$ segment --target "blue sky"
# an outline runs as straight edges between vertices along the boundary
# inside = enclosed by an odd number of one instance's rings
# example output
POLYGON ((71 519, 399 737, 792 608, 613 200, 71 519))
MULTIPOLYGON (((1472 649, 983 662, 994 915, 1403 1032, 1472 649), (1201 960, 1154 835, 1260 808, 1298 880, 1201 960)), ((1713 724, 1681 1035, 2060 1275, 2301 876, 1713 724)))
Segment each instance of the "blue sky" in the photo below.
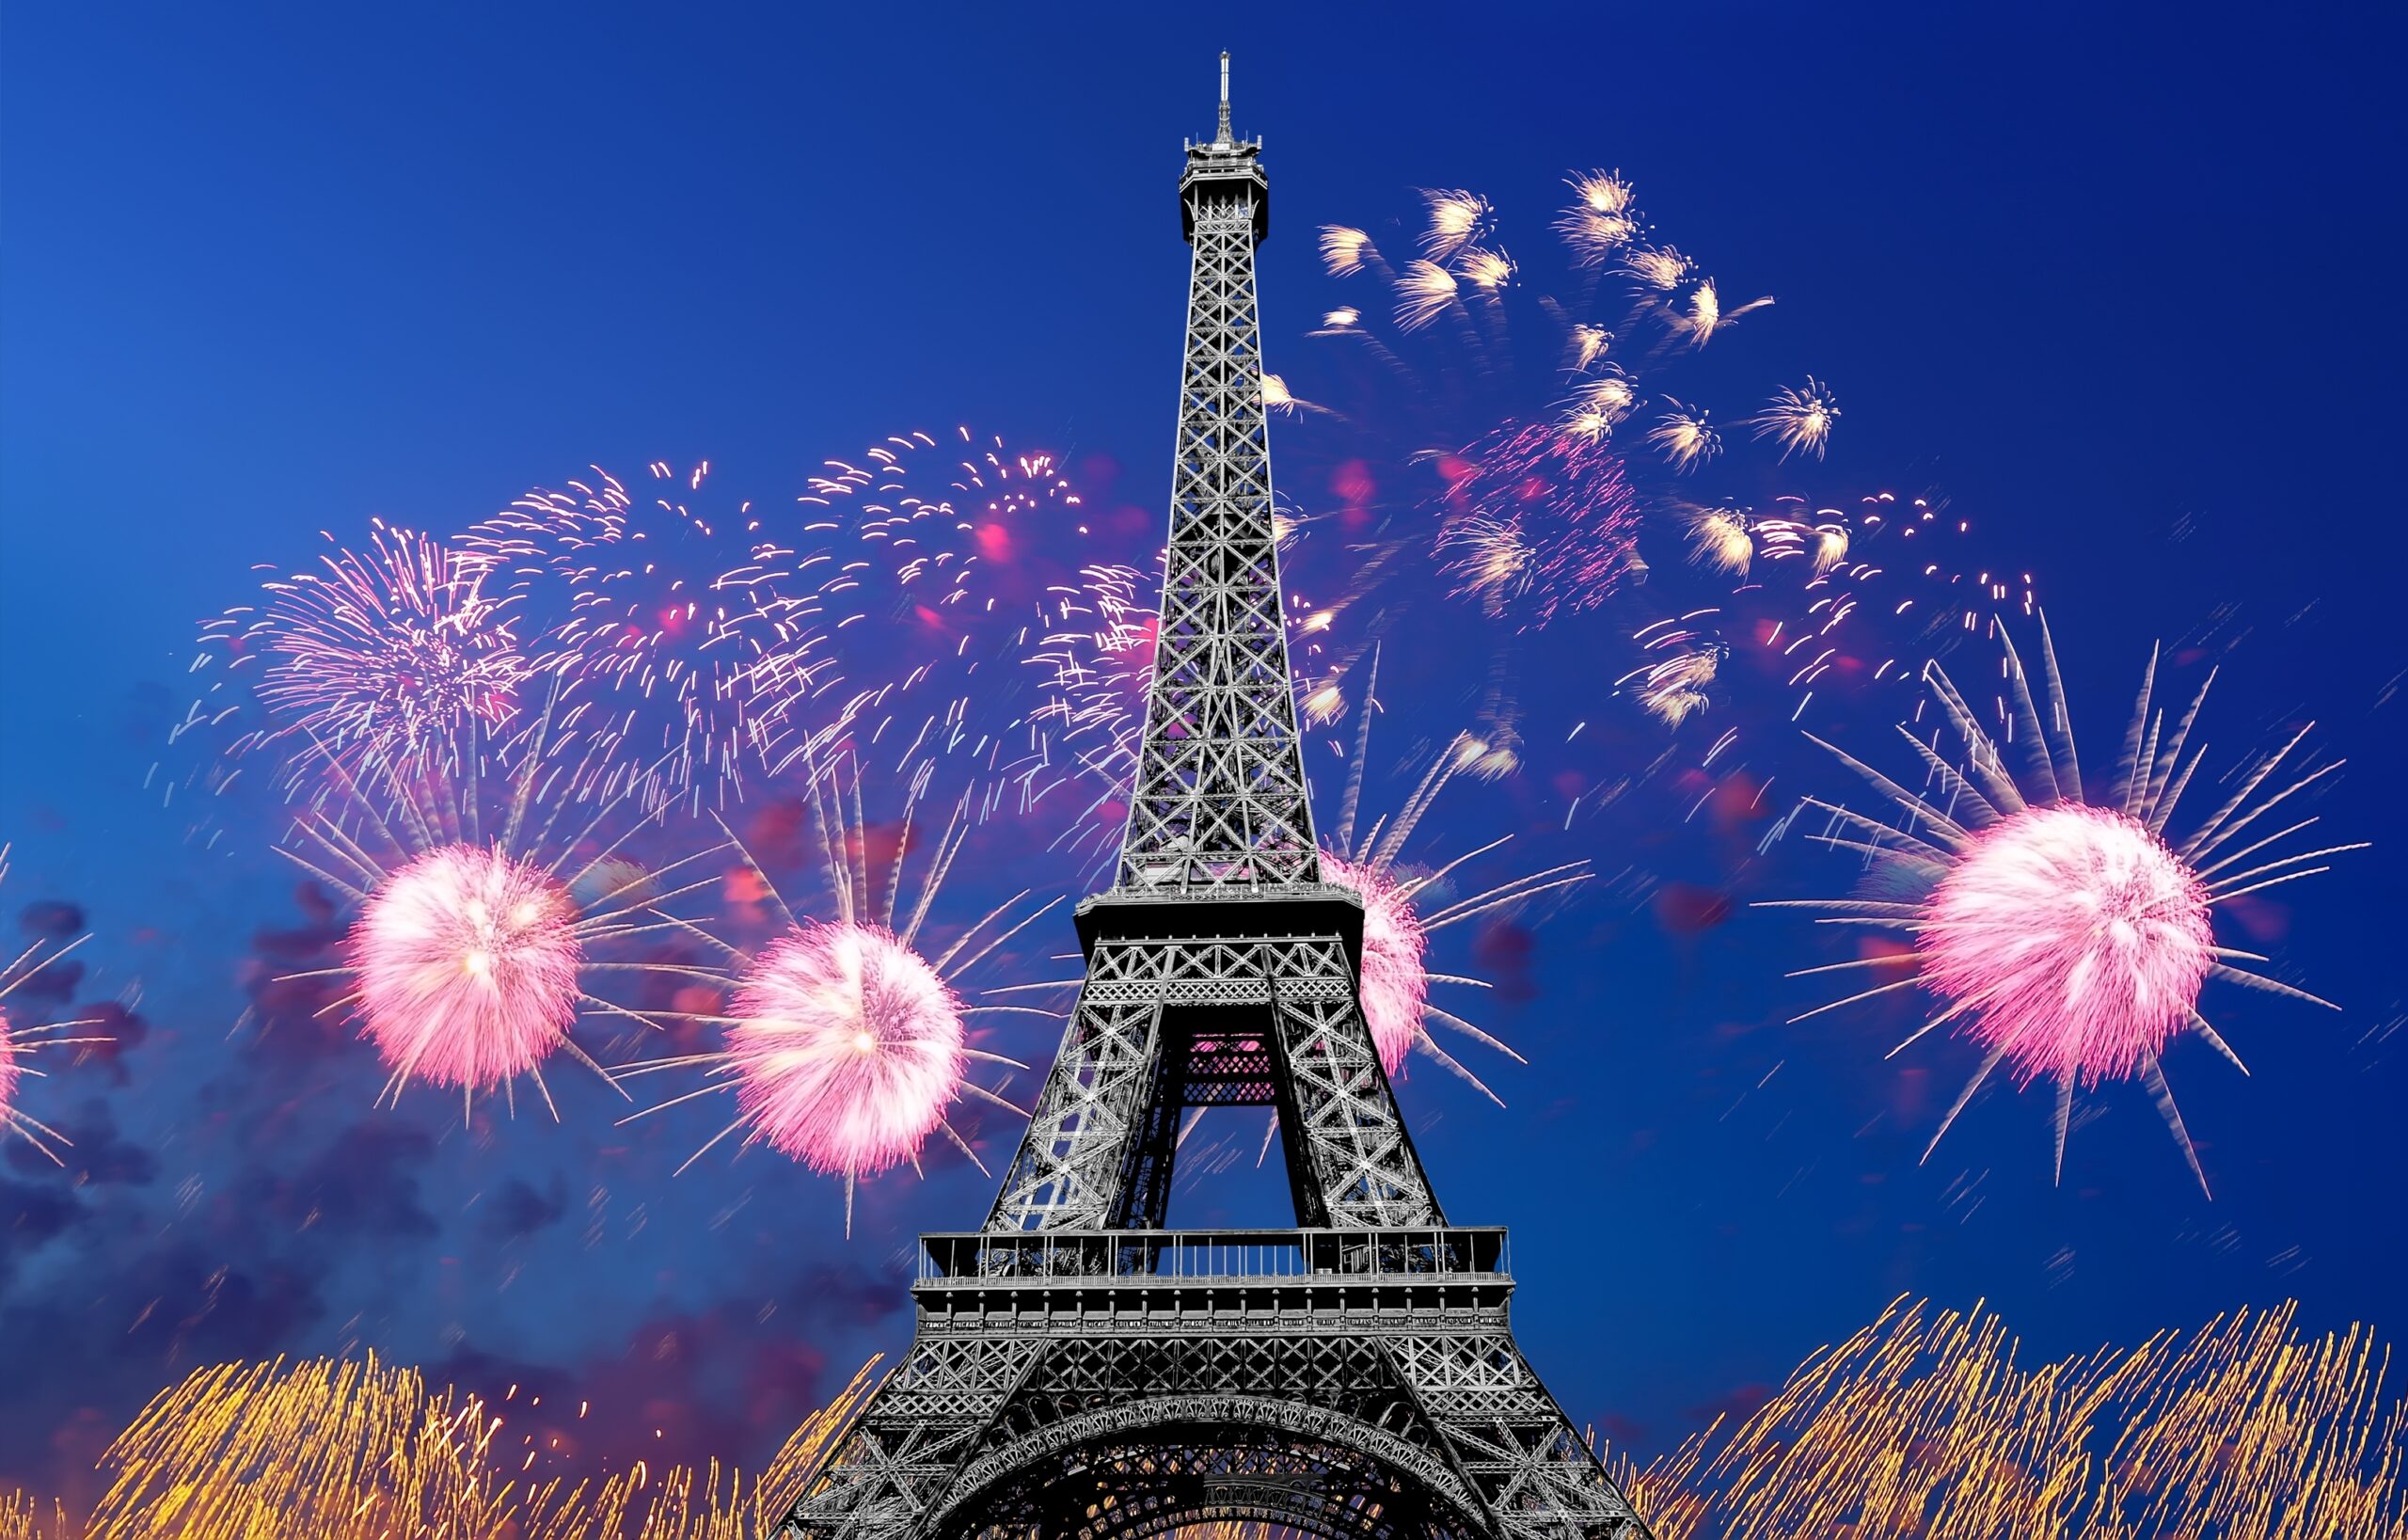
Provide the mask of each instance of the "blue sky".
MULTIPOLYGON (((1212 54, 1234 52, 1238 126, 1264 137, 1275 205, 1261 266, 1268 360, 1310 381, 1301 336, 1331 296, 1309 230, 1409 214, 1416 187, 1478 187, 1536 230, 1568 170, 1618 166, 1731 286, 1780 298, 1735 335, 1753 375, 1829 380, 1846 412, 1817 495, 1942 487, 2006 564, 2039 574, 2088 737, 2106 740, 2153 640, 2213 638, 2229 750, 2307 718, 2350 769, 2318 811, 2374 848, 2286 902, 2281 960, 2345 1011, 2246 1001, 2230 1034, 2258 1072, 2244 1082, 2198 1051, 2173 1066, 2220 1195, 2202 1201, 2136 1090, 2078 1132, 2067 1185, 2049 1185, 2042 1098, 1988 1098, 1927 1167, 1913 1165, 1933 1120, 1879 1056, 1905 1016, 1790 1031, 1814 943, 1782 917, 1749 912, 1692 934, 1603 900, 1550 917, 1497 1024, 1539 1066, 1501 1075, 1502 1114, 1425 1069, 1406 1085, 1451 1214, 1515 1226, 1520 1331, 1566 1405, 1659 1445, 1907 1292, 2000 1304, 2043 1352, 2070 1351, 2296 1294, 2313 1325, 2391 1317, 2402 1262, 2400 982, 2399 569, 2388 534, 2402 389, 2397 20, 2364 11, 1562 7, 1498 14, 1408 6, 1139 18, 1117 8, 827 14, 796 9, 57 8, 11 13, 0 63, 0 839, 14 841, 7 907, 59 898, 87 913, 90 998, 140 979, 144 1042, 43 1088, 132 1150, 114 1182, 10 1161, 16 1223, 0 1282, 12 1434, 106 1421, 210 1351, 235 1357, 369 1345, 426 1362, 531 1364, 641 1400, 640 1342, 783 1343, 795 1373, 760 1396, 754 1458, 831 1366, 900 1341, 882 1269, 913 1230, 974 1223, 987 1184, 959 1166, 879 1200, 848 1245, 833 1188, 765 1161, 671 1183, 674 1139, 626 1149, 597 1103, 466 1135, 436 1106, 372 1113, 373 1080, 336 1052, 261 1072, 236 1024, 261 933, 301 927, 291 879, 256 849, 199 854, 143 783, 185 694, 195 623, 373 516, 454 529, 586 464, 696 463, 767 496, 897 428, 965 422, 1057 451, 1126 508, 1162 507, 1184 266, 1173 198, 1181 136, 1210 130, 1212 54), (117 1273, 180 1298, 230 1264, 254 1305, 158 1341, 99 1328, 140 1302, 88 1280, 117 1273), (119 1360, 84 1395, 44 1380, 50 1324, 83 1319, 119 1360), (350 1098, 277 1146, 224 1132, 315 1090, 350 1098), (164 1240, 152 1223, 194 1175, 223 1209, 164 1240), (347 1193, 357 1229, 337 1240, 301 1222, 326 1192, 347 1193), (484 1231, 478 1199, 522 1189, 523 1229, 484 1231)), ((1832 890, 1810 850, 1673 832, 1646 851, 1586 848, 1747 899, 1832 890)), ((1461 828, 1555 820, 1538 775, 1465 797, 1461 828)), ((1524 650, 1532 694, 1576 704, 1594 683, 1576 648, 1524 650)), ((0 1473, 53 1483, 90 1438, 70 1434, 0 1473)), ((696 1445, 737 1437, 741 1405, 693 1432, 696 1445)), ((1464 708, 1432 686, 1422 729, 1464 708)))

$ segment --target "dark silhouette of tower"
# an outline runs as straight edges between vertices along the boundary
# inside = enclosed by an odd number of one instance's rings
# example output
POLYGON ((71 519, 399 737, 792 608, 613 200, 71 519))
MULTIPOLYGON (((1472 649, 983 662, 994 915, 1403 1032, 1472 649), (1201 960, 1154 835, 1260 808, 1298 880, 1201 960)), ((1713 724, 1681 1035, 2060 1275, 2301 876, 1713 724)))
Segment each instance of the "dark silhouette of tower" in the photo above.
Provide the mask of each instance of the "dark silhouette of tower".
POLYGON ((1646 1532, 1513 1343, 1504 1230, 1448 1224, 1399 1113, 1357 1001, 1363 911, 1356 893, 1323 881, 1297 732, 1275 550, 1253 256, 1268 224, 1260 144, 1231 135, 1225 54, 1217 135, 1187 146, 1180 205, 1193 258, 1164 587, 1154 675, 1116 881, 1076 911, 1086 975, 1057 1056, 983 1230, 924 1236, 913 1345, 787 1520, 787 1534, 816 1540, 1132 1540, 1216 1520, 1260 1520, 1327 1537, 1607 1537, 1646 1532), (1298 1228, 1202 1231, 1164 1229, 1181 1109, 1233 1104, 1275 1108, 1298 1228))

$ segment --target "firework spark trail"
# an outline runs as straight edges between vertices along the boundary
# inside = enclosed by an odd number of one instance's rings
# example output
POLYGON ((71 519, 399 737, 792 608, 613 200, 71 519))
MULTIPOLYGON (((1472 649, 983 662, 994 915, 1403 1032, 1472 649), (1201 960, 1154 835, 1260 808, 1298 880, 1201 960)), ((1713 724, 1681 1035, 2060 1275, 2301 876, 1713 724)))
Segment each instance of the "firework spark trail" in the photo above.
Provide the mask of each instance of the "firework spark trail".
POLYGON ((2296 1304, 2219 1318, 2194 1332, 2165 1332, 2139 1348, 2020 1367, 2015 1339, 1993 1312, 1942 1310, 1900 1299, 1873 1325, 1810 1358, 1768 1404, 1731 1428, 1718 1425, 1644 1468, 1614 1461, 1658 1540, 1775 1540, 1775 1536, 1847 1534, 1857 1540, 1979 1540, 2008 1533, 2038 1540, 2153 1540, 2159 1536, 2247 1535, 2256 1540, 2400 1540, 2408 1534, 2408 1417, 2381 1386, 2387 1354, 2363 1326, 2311 1339, 2296 1329, 2296 1304))
MULTIPOLYGON (((0 965, 0 1135, 16 1133, 55 1164, 62 1164, 55 1147, 71 1145, 65 1135, 24 1110, 17 1102, 26 1078, 42 1078, 43 1072, 25 1061, 36 1052, 111 1041, 106 1036, 61 1036, 96 1024, 96 1017, 59 1022, 22 1023, 12 1017, 8 1001, 10 995, 75 951, 90 937, 87 935, 61 942, 37 940, 0 965)), ((0 844, 0 882, 6 882, 10 847, 0 844)))
POLYGON ((533 674, 559 685, 559 708, 543 743, 547 771, 566 774, 593 801, 632 794, 644 812, 682 802, 692 813, 740 799, 751 770, 774 764, 830 725, 829 695, 836 683, 806 562, 744 500, 718 511, 698 510, 709 483, 707 464, 682 474, 655 462, 639 495, 597 467, 591 481, 531 491, 462 535, 460 546, 492 568, 484 591, 507 594, 518 605, 533 674))
MULTIPOLYGON (((1644 1467, 1602 1452, 1656 1540, 1770 1540, 1845 1534, 1855 1540, 2134 1540, 2228 1534, 2260 1540, 2408 1540, 2408 1408, 2385 1385, 2388 1352, 2364 1326, 2313 1337, 2299 1330, 2295 1302, 2161 1334, 2140 1346, 2025 1365, 2004 1323, 1988 1310, 1947 1310, 1901 1298, 1867 1327, 1810 1357, 1765 1405, 1739 1421, 1722 1421, 1644 1467)), ((466 1396, 371 1360, 316 1360, 203 1369, 157 1399, 110 1447, 111 1490, 84 1528, 21 1497, 0 1502, 0 1533, 27 1540, 474 1540, 506 1532, 529 1540, 742 1540, 766 1532, 813 1484, 879 1385, 876 1358, 800 1428, 757 1483, 719 1468, 637 1469, 599 1481, 523 1483, 512 1466, 511 1406, 466 1396)), ((1259 1525, 1196 1526, 1205 1540, 1272 1540, 1259 1525)))
POLYGON ((643 1464, 600 1481, 525 1480, 537 1452, 529 1438, 526 1461, 513 1469, 507 1431, 516 1407, 427 1385, 416 1371, 388 1367, 371 1355, 363 1360, 315 1359, 204 1368, 161 1395, 113 1442, 103 1462, 113 1469, 111 1486, 82 1532, 90 1540, 483 1540, 508 1533, 521 1540, 747 1540, 768 1532, 818 1475, 829 1454, 881 1383, 874 1357, 829 1403, 807 1418, 756 1483, 713 1464, 702 1471, 677 1465, 654 1473, 643 1464))
POLYGON ((905 901, 905 862, 912 850, 911 825, 927 784, 927 767, 907 796, 892 865, 873 864, 862 807, 863 770, 856 760, 841 755, 808 772, 806 786, 835 913, 826 920, 799 917, 755 860, 736 847, 780 923, 777 937, 750 957, 695 931, 728 956, 729 970, 709 979, 733 997, 729 1015, 688 1015, 721 1028, 725 1043, 716 1052, 656 1059, 621 1069, 617 1079, 692 1068, 705 1069, 708 1083, 632 1115, 645 1117, 733 1088, 737 1114, 679 1167, 681 1171, 730 1136, 741 1134, 738 1150, 762 1143, 846 1183, 848 1233, 857 1183, 905 1163, 920 1169, 920 1150, 938 1132, 983 1172, 987 1167, 945 1113, 966 1095, 1025 1117, 1024 1111, 968 1077, 973 1062, 1026 1069, 1023 1063, 969 1046, 964 1018, 977 1013, 1057 1017, 1055 1012, 1018 1006, 964 1006, 958 992, 958 979, 1055 905, 1026 906, 1023 889, 960 930, 946 950, 928 958, 918 938, 972 830, 968 793, 956 805, 928 856, 916 893, 905 901))
POLYGON ((270 737, 303 737, 355 762, 371 759, 403 762, 447 754, 470 724, 498 727, 515 716, 529 669, 517 638, 512 596, 489 592, 490 562, 418 532, 376 521, 366 550, 338 549, 310 569, 266 580, 262 603, 239 607, 201 627, 205 659, 222 650, 230 671, 247 679, 277 724, 270 737))
POLYGON ((1779 903, 1822 913, 1828 922, 1893 931, 1910 940, 1910 948, 1802 971, 1814 974, 1866 967, 1910 971, 1798 1017, 1921 985, 1941 1008, 1899 1048, 1945 1024, 1987 1051, 1976 1072, 1941 1121, 1925 1158, 2001 1063, 2023 1085, 2044 1077, 2056 1083, 2055 1165, 2060 1177, 2073 1092, 2107 1080, 2136 1078, 2147 1086, 2204 1191, 2207 1182, 2159 1062, 2174 1037, 2194 1032, 2239 1067, 2240 1058, 2198 1010, 2199 986, 2211 977, 2330 1008, 2314 995, 2234 965, 2265 959, 2215 945, 2210 917, 2216 905, 2328 869, 2321 863, 2364 844, 2331 845, 2270 856, 2269 848, 2315 825, 2313 816, 2210 860, 2268 812, 2337 770, 2338 762, 2302 771, 2293 759, 2306 728, 2243 770, 2237 791, 2183 840, 2164 833, 2205 753, 2189 739, 2213 674, 2171 725, 2153 701, 2154 656, 2131 726, 2115 804, 2086 802, 2053 645, 2042 622, 2043 681, 2037 695, 2003 627, 1999 735, 1986 728, 1943 670, 1927 665, 1924 678, 1958 752, 1951 757, 1901 724, 1926 789, 1919 792, 1815 738, 1885 799, 1887 821, 1809 798, 1830 822, 1816 841, 1857 854, 1896 896, 1779 903), (2019 745, 2027 765, 2020 778, 2009 767, 2001 741, 2019 745))
POLYGON ((1650 659, 1615 681, 1615 690, 1632 694, 1648 712, 1672 728, 1711 704, 1705 687, 1712 684, 1730 648, 1673 622, 1663 622, 1643 629, 1637 635, 1650 659))
MULTIPOLYGON (((851 686, 840 714, 841 731, 865 763, 908 784, 927 765, 974 788, 974 814, 982 821, 1002 814, 1022 818, 1078 800, 1071 784, 1087 778, 1085 699, 1055 669, 1060 636, 1114 597, 1091 586, 1113 569, 1076 560, 1055 565, 1064 545, 1083 551, 1087 532, 1083 497, 1054 458, 958 428, 942 439, 924 433, 894 435, 849 461, 827 461, 797 503, 838 659, 851 686)), ((771 768, 779 772, 826 753, 826 738, 804 739, 771 768)))
POLYGON ((1377 710, 1377 664, 1374 659, 1365 707, 1359 720, 1338 822, 1322 849, 1325 880, 1355 890, 1364 899, 1365 920, 1361 993, 1365 1018, 1384 1069, 1392 1077, 1401 1073, 1409 1054, 1418 1049, 1496 1101, 1496 1095, 1431 1037, 1430 1023, 1441 1023, 1524 1063, 1520 1055, 1459 1015, 1429 1003, 1431 983, 1487 987, 1482 980, 1429 972, 1425 956, 1433 932, 1502 911, 1588 880, 1585 859, 1514 877, 1466 897, 1439 898, 1456 870, 1507 843, 1501 837, 1431 866, 1408 865, 1402 856, 1435 801, 1458 774, 1480 775, 1486 746, 1467 734, 1458 734, 1436 756, 1402 804, 1357 834, 1356 826, 1369 763, 1370 722, 1377 710))
POLYGON ((1824 455, 1833 425, 1840 413, 1832 395, 1819 381, 1810 377, 1802 388, 1782 388, 1761 412, 1750 421, 1758 438, 1771 438, 1782 447, 1782 460, 1785 462, 1793 453, 1806 453, 1819 459, 1824 455))

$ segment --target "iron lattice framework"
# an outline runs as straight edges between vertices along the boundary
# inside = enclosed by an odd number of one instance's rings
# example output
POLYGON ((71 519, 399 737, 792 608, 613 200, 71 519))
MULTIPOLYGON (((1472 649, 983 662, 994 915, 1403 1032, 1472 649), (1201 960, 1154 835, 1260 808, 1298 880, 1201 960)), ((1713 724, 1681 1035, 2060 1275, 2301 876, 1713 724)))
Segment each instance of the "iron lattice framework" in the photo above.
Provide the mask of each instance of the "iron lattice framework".
POLYGON ((1188 149, 1180 206, 1194 252, 1168 551, 1155 672, 1117 881, 1077 912, 1087 973, 1055 1060, 983 1230, 924 1237, 913 1345, 785 1523, 794 1540, 1135 1540, 1218 1521, 1259 1521, 1337 1540, 1631 1540, 1646 1532, 1513 1343, 1503 1230, 1449 1226, 1414 1149, 1360 1011, 1360 897, 1321 881, 1285 643, 1259 355, 1253 250, 1268 228, 1259 144, 1230 134, 1225 55, 1218 135, 1188 149), (1181 1110, 1235 1104, 1275 1109, 1298 1229, 1189 1232, 1164 1229, 1181 1110))

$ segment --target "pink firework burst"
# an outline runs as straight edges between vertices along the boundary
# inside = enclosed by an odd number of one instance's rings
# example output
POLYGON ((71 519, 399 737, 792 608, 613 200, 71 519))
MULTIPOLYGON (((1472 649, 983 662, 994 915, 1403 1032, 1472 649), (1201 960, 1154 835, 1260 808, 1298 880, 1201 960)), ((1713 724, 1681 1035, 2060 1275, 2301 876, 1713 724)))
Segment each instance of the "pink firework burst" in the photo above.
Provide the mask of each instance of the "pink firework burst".
POLYGON ((336 967, 289 977, 331 976, 349 983, 343 998, 389 1072, 385 1096, 414 1080, 460 1092, 465 1112, 477 1093, 500 1089, 514 1107, 515 1080, 530 1077, 557 1118, 543 1065, 561 1053, 609 1078, 568 1035, 579 1015, 601 1012, 651 1027, 653 1019, 592 992, 589 978, 605 970, 682 972, 670 964, 606 959, 619 943, 655 931, 694 931, 667 907, 708 881, 669 886, 668 874, 722 849, 718 844, 647 869, 619 852, 643 820, 635 820, 612 842, 596 842, 595 833, 625 805, 628 793, 604 799, 581 827, 556 829, 579 791, 568 777, 542 778, 547 709, 524 729, 521 763, 503 783, 388 768, 372 783, 334 766, 328 792, 301 816, 281 854, 342 893, 356 907, 336 967))
POLYGON ((2067 804, 2027 807, 1974 833, 1962 857, 1934 887, 1917 944, 1924 977, 1935 994, 1971 1010, 1970 1037, 2003 1053, 2020 1081, 2078 1076, 2087 1083, 2129 1076, 2189 1024, 2194 1003, 2216 959, 2206 883, 2146 824, 2119 811, 2067 804))
MULTIPOLYGON (((73 1037, 60 1036, 72 1029, 94 1024, 93 1018, 55 1023, 21 1024, 12 1018, 6 1004, 8 996, 83 945, 88 935, 64 941, 38 940, 0 966, 0 1134, 15 1132, 55 1164, 61 1163, 52 1142, 63 1147, 71 1143, 65 1135, 24 1111, 17 1100, 26 1079, 41 1077, 42 1072, 24 1062, 30 1055, 42 1050, 109 1041, 105 1036, 73 1037)), ((0 845, 0 880, 5 880, 8 866, 9 847, 0 845)))
POLYGON ((2211 977, 2330 1008, 2319 997, 2232 964, 2266 959, 2216 944, 2212 913, 2228 900, 2328 869, 2318 863, 2361 843, 2272 854, 2273 848, 2316 824, 2313 816, 2258 834, 2264 816, 2340 768, 2337 761, 2276 781, 2309 728, 2242 770, 2230 796, 2185 837, 2170 836, 2167 826, 2206 755, 2188 743, 2213 674, 2172 721, 2153 701, 2157 662, 2153 656, 2127 737, 2115 795, 2103 805, 2086 803, 2053 645, 2042 621, 2043 680, 2037 695, 2003 627, 2001 735, 1992 737, 1939 665, 1926 664, 1923 675, 1961 752, 1954 762, 1901 724, 1926 780, 1920 794, 1827 743, 1822 744, 1889 800, 1888 821, 1809 798, 1832 822, 1819 841, 1858 853, 1887 890, 1908 896, 1778 903, 1823 912, 1831 923, 1889 929, 1909 937, 1912 947, 1801 971, 1807 975, 1861 967, 1909 967, 1914 972, 1805 1013, 1798 1020, 1879 994, 1921 986, 1941 1007, 1907 1044, 1945 1024, 1987 1052, 1942 1120, 1925 1159, 2002 1062, 2022 1085, 2046 1077, 2056 1085, 2055 1168, 2060 1177, 2074 1090, 2133 1077, 2145 1083, 2204 1191, 2207 1180, 2160 1064, 2164 1047, 2178 1035, 2194 1032, 2239 1067, 2240 1058, 2199 1011, 2200 988, 2211 977), (2007 770, 2002 738, 2026 758, 2021 777, 2007 770))
POLYGON ((911 1157, 943 1120, 943 1109, 959 1096, 967 1065, 960 1001, 927 960, 881 927, 848 923, 808 922, 789 928, 743 972, 727 1034, 727 1067, 737 1081, 739 1116, 761 1140, 820 1174, 870 1177, 911 1157))
POLYGON ((1364 908, 1360 997, 1364 1015, 1385 1072, 1398 1075, 1410 1050, 1424 1037, 1430 977, 1425 968, 1428 934, 1413 905, 1410 878, 1400 879, 1390 868, 1369 863, 1358 865, 1324 849, 1322 858, 1323 879, 1359 893, 1364 908))
POLYGON ((1482 980, 1428 971, 1429 937, 1438 930, 1580 882, 1589 875, 1585 859, 1510 879, 1480 892, 1422 910, 1463 865, 1505 844, 1497 839, 1433 867, 1402 866, 1401 854, 1436 798, 1459 773, 1481 773, 1488 745, 1461 733, 1438 754, 1395 814, 1376 819, 1359 840, 1354 834, 1370 748, 1370 721, 1377 710, 1378 655, 1375 648, 1333 840, 1321 852, 1323 880, 1354 889, 1364 900, 1360 997, 1364 1016, 1385 1072, 1395 1077, 1417 1048, 1495 1100, 1495 1093, 1434 1040, 1428 1024, 1437 1021, 1523 1063, 1521 1056, 1490 1034, 1429 1000, 1432 982, 1485 988, 1482 980))
POLYGON ((379 522, 367 550, 339 549, 309 569, 264 582, 265 602, 237 609, 202 627, 203 643, 225 648, 235 670, 256 673, 256 692, 282 730, 303 734, 352 763, 379 758, 405 761, 453 749, 463 729, 499 726, 515 716, 529 666, 520 653, 507 598, 486 591, 490 563, 408 530, 379 522))
POLYGON ((966 1018, 980 1013, 1055 1014, 1022 1007, 963 1005, 957 989, 960 976, 1053 907, 1049 902, 999 928, 1025 892, 990 910, 933 958, 921 950, 919 937, 973 824, 974 793, 965 789, 933 848, 916 895, 903 901, 904 868, 925 774, 911 781, 889 861, 874 859, 863 811, 861 771, 848 754, 822 767, 807 766, 804 787, 826 857, 826 880, 836 912, 832 919, 799 918, 749 852, 743 860, 779 917, 778 934, 749 958, 732 949, 730 1014, 704 1018, 723 1029, 721 1051, 656 1060, 624 1069, 622 1078, 695 1065, 707 1068, 713 1083, 635 1114, 642 1117, 734 1085, 738 1114, 685 1164, 741 1131, 744 1144, 764 1143, 817 1172, 845 1179, 848 1232, 856 1182, 918 1160, 928 1135, 941 1132, 983 1172, 986 1168, 968 1141, 946 1121, 946 1109, 967 1095, 1021 1112, 968 1077, 973 1062, 1027 1066, 971 1046, 966 1018))
POLYGON ((531 1072, 564 1043, 579 1008, 578 972, 585 958, 577 925, 578 909, 567 887, 541 866, 488 845, 449 844, 424 851, 390 876, 372 895, 346 939, 363 1029, 398 1082, 413 1078, 461 1090, 489 1090, 531 1072))

